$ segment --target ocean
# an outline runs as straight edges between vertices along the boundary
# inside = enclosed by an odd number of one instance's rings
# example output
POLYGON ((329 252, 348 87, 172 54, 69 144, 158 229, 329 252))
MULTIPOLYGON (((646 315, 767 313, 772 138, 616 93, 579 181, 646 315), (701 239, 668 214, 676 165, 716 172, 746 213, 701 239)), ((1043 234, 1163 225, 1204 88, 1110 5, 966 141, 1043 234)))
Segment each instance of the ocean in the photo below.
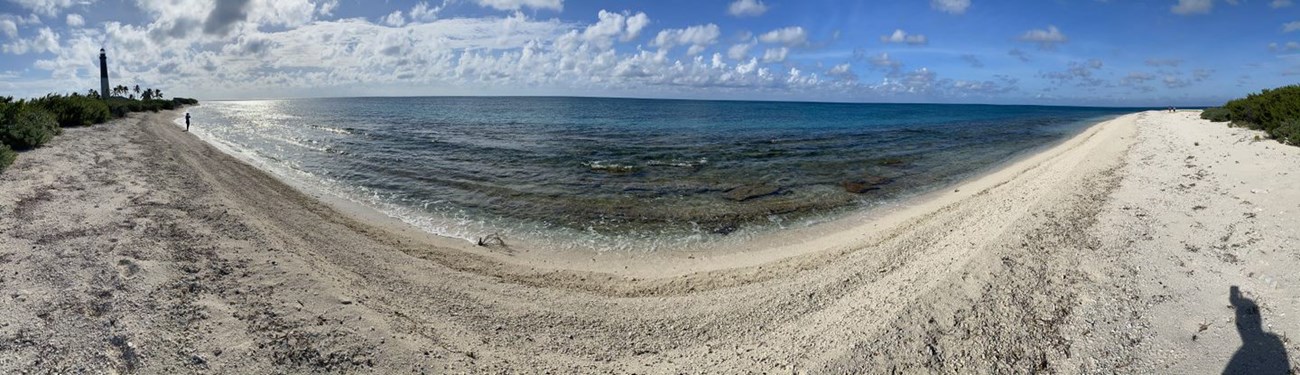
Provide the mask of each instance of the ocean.
POLYGON ((535 248, 590 251, 650 251, 699 247, 816 224, 925 193, 995 167, 1029 151, 1059 142, 1089 125, 1134 109, 1073 107, 911 104, 856 104, 545 97, 406 97, 398 98, 348 98, 205 102, 191 109, 195 134, 217 147, 294 184, 360 203, 434 234, 472 240, 491 234, 535 248))

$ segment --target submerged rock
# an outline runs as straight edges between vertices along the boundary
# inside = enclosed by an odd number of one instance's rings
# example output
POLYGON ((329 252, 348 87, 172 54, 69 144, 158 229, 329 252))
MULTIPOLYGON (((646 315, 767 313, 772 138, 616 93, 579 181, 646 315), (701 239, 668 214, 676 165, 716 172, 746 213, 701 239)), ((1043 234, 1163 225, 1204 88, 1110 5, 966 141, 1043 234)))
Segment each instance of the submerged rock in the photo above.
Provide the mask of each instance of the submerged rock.
POLYGON ((868 175, 863 178, 855 180, 848 180, 841 182, 841 186, 849 193, 859 194, 878 189, 883 185, 890 183, 892 179, 880 176, 868 175))
POLYGON ((736 201, 744 201, 752 199, 775 194, 780 190, 779 186, 764 184, 752 184, 739 186, 726 191, 724 196, 728 199, 736 201))

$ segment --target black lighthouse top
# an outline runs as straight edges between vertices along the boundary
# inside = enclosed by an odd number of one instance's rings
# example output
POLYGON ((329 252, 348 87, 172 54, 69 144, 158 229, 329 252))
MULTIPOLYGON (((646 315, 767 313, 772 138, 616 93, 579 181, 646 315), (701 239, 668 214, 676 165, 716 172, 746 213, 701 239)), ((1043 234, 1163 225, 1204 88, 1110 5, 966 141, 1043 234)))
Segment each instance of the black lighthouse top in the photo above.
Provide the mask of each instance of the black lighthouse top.
POLYGON ((101 63, 100 66, 101 78, 107 78, 106 54, 104 49, 102 47, 101 49, 99 57, 101 63))

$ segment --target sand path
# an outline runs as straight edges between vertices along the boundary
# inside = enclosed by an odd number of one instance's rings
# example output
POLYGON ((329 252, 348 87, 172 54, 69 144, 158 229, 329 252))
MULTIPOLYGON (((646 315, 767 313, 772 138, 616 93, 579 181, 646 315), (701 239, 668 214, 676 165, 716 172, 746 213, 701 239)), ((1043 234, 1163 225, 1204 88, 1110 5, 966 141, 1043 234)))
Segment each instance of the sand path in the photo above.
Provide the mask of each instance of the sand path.
MULTIPOLYGON (((582 267, 465 246, 322 203, 211 147, 170 124, 176 113, 139 115, 92 128, 72 129, 45 148, 25 153, 0 180, 0 370, 167 373, 188 372, 564 372, 671 373, 920 371, 925 372, 1220 372, 1240 345, 1226 291, 1234 284, 1258 304, 1265 330, 1279 335, 1300 333, 1297 232, 1291 229, 1300 217, 1300 149, 1246 139, 1254 133, 1195 120, 1195 113, 1145 112, 1099 124, 1060 145, 868 224, 775 250, 662 260, 626 259, 582 267)), ((1300 364, 1300 347, 1286 340, 1291 361, 1281 366, 1300 364)))

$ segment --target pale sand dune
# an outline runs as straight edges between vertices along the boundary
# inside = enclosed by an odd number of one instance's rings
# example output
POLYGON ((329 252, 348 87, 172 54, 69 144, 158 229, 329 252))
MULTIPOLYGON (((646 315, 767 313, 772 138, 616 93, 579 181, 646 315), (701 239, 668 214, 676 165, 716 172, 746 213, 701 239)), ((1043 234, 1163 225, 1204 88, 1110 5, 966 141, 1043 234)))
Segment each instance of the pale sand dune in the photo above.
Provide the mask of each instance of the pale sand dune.
MULTIPOLYGON (((1300 334, 1300 233, 1300 149, 1253 139, 1254 132, 1203 122, 1195 112, 1134 114, 1094 126, 1073 139, 987 175, 861 222, 742 249, 696 254, 575 256, 472 247, 458 241, 427 236, 354 207, 322 203, 170 126, 175 112, 128 118, 94 128, 72 129, 44 149, 25 153, 0 180, 0 371, 188 373, 192 372, 594 372, 683 373, 786 372, 1053 372, 1221 373, 1240 344, 1227 291, 1234 284, 1259 306, 1262 329, 1280 336, 1300 334)), ((1300 345, 1282 339, 1291 362, 1265 362, 1300 369, 1300 345)))

